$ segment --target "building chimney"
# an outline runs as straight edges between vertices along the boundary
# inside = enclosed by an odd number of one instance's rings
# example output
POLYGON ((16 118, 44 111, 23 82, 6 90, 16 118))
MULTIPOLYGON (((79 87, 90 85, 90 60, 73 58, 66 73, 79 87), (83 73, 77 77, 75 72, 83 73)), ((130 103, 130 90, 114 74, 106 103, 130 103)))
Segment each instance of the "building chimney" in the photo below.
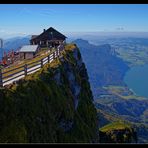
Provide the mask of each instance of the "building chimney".
POLYGON ((47 29, 43 29, 43 32, 47 31, 45 30, 47 29))

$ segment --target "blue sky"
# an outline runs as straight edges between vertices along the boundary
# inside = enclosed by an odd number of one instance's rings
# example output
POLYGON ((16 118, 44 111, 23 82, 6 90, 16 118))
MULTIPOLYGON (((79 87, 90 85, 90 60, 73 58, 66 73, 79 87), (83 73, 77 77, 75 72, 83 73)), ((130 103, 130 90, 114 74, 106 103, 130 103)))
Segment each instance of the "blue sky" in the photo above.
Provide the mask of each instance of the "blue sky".
POLYGON ((53 4, 0 4, 0 37, 9 37, 13 36, 33 34, 37 34, 41 33, 44 28, 46 29, 51 26, 58 30, 62 32, 95 32, 99 31, 114 32, 126 32, 130 31, 137 32, 148 32, 148 4, 53 4))

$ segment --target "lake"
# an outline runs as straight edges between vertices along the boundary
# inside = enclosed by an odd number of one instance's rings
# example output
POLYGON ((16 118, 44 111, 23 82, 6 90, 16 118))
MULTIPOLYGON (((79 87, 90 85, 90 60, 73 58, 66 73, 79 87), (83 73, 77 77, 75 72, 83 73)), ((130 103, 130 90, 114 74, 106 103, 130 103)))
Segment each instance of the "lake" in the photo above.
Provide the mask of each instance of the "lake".
POLYGON ((148 97, 148 65, 143 65, 145 66, 136 66, 131 68, 126 74, 124 78, 124 81, 128 86, 130 88, 137 94, 135 95, 146 97, 148 97))

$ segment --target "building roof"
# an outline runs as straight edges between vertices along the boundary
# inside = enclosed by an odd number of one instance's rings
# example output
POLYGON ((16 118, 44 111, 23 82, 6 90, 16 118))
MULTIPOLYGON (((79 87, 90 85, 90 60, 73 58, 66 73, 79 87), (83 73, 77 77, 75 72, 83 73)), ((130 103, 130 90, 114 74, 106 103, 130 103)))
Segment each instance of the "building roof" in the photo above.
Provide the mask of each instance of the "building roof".
POLYGON ((30 40, 44 40, 42 41, 46 40, 44 41, 49 40, 61 40, 61 39, 65 40, 65 38, 68 38, 66 36, 54 29, 55 28, 50 27, 50 28, 46 30, 44 28, 44 31, 39 35, 35 37, 34 35, 33 38, 30 40))
POLYGON ((36 38, 38 35, 32 35, 31 38, 32 39, 36 38))
POLYGON ((26 45, 22 46, 22 48, 18 51, 21 52, 36 52, 36 50, 37 50, 39 46, 37 45, 26 45))

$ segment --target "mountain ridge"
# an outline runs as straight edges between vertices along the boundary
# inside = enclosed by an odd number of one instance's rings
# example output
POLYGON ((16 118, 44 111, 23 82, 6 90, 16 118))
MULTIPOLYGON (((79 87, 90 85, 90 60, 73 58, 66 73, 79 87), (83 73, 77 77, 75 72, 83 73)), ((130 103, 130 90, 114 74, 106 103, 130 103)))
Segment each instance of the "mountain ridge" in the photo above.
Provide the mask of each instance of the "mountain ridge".
POLYGON ((14 84, 9 85, 0 90, 0 116, 1 120, 0 135, 0 142, 3 143, 97 143, 99 139, 98 138, 98 128, 97 113, 93 103, 93 98, 88 79, 87 71, 81 57, 79 50, 76 46, 72 45, 67 45, 63 53, 63 57, 59 59, 55 60, 50 64, 45 65, 42 69, 35 73, 27 76, 23 79, 21 79, 14 84))
MULTIPOLYGON (((86 65, 90 79, 91 86, 94 96, 95 104, 98 112, 98 116, 102 116, 102 120, 100 117, 100 126, 104 126, 106 124, 116 121, 121 120, 130 122, 136 126, 137 130, 138 131, 142 131, 141 127, 144 125, 146 130, 146 124, 147 122, 145 114, 147 113, 148 106, 148 100, 139 97, 134 95, 134 94, 127 86, 123 80, 125 74, 129 68, 130 68, 126 62, 121 59, 121 56, 119 59, 118 54, 116 54, 112 55, 109 49, 111 50, 111 46, 101 46, 89 44, 89 42, 88 41, 80 40, 78 40, 72 42, 75 42, 81 50, 81 53, 83 58, 86 63, 86 65), (122 63, 123 64, 125 68, 121 68, 122 63), (103 78, 102 84, 101 82, 100 84, 100 79, 102 79, 103 78), (110 78, 111 75, 114 75, 114 77, 110 78), (104 48, 108 48, 107 50, 104 48), (89 45, 87 46, 88 43, 89 45), (103 50, 105 51, 100 51, 103 50)), ((148 135, 148 132, 138 132, 139 140, 139 142, 144 142, 146 141, 145 137, 147 137, 144 135, 148 135)))

